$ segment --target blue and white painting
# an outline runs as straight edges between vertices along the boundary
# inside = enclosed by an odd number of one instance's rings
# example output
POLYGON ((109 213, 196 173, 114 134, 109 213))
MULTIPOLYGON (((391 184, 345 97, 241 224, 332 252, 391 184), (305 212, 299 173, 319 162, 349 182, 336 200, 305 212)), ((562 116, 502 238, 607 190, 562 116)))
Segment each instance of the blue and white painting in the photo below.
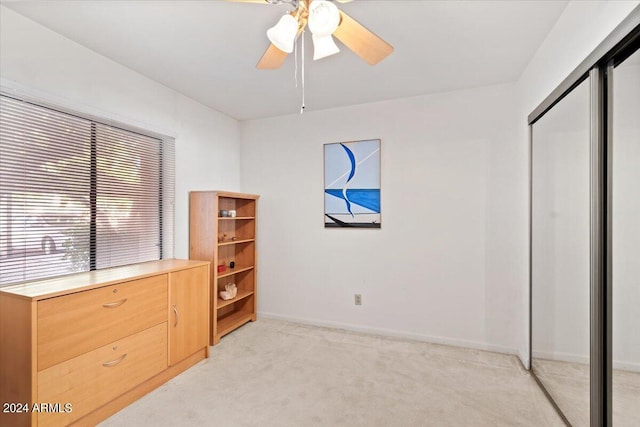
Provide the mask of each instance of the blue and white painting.
POLYGON ((365 140, 363 141, 333 143, 324 145, 325 174, 325 228, 342 227, 381 228, 380 189, 380 140, 365 140))

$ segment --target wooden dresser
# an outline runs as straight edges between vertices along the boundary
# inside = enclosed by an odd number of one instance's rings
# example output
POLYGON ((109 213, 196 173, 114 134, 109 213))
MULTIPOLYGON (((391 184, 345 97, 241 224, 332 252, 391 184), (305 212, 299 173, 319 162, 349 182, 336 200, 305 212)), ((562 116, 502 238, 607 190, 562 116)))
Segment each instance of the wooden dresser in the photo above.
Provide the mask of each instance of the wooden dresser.
POLYGON ((0 288, 0 426, 39 426, 94 425, 208 356, 210 262, 179 260, 163 260, 91 272, 0 288))

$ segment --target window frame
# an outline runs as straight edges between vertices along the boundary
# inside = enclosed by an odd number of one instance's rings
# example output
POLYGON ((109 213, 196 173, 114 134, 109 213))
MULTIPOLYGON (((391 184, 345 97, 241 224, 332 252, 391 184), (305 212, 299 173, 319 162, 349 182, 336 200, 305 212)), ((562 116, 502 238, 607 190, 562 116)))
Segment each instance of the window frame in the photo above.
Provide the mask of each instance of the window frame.
MULTIPOLYGON (((53 111, 86 121, 90 124, 91 131, 90 142, 90 163, 88 172, 90 184, 90 190, 88 195, 89 207, 89 269, 84 271, 97 271, 98 241, 97 237, 98 233, 98 191, 98 141, 96 129, 98 125, 156 140, 158 144, 157 206, 158 220, 158 260, 174 258, 175 226, 175 140, 173 136, 117 121, 94 113, 84 113, 56 102, 51 102, 38 96, 31 95, 22 90, 18 90, 14 87, 6 87, 4 78, 0 85, 0 96, 28 105, 53 111)), ((0 283, 0 288, 41 280, 45 280, 77 273, 72 271, 62 274, 44 275, 38 278, 32 278, 4 283, 0 283)), ((105 268, 127 265, 115 263, 105 268)))

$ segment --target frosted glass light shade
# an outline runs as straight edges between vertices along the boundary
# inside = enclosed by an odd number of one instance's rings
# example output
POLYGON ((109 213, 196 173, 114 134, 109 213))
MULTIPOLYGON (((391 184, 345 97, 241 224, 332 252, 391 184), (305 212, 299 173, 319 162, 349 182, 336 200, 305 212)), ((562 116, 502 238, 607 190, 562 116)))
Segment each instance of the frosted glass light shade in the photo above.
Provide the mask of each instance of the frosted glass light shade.
POLYGON ((293 16, 286 14, 280 18, 278 23, 267 31, 267 36, 272 44, 282 51, 290 54, 293 51, 295 39, 298 29, 298 21, 293 16))
POLYGON ((332 34, 337 28, 340 22, 340 14, 338 8, 333 3, 322 0, 316 0, 311 3, 309 10, 308 26, 310 30, 314 35, 321 36, 332 34))
POLYGON ((320 59, 337 53, 340 51, 335 42, 331 34, 337 29, 340 21, 340 15, 338 9, 333 3, 322 0, 317 0, 312 2, 309 11, 308 25, 311 32, 314 46, 314 60, 320 59))
POLYGON ((319 36, 314 34, 312 38, 314 46, 314 55, 313 59, 316 60, 321 59, 334 54, 340 52, 339 48, 335 43, 331 35, 319 36))

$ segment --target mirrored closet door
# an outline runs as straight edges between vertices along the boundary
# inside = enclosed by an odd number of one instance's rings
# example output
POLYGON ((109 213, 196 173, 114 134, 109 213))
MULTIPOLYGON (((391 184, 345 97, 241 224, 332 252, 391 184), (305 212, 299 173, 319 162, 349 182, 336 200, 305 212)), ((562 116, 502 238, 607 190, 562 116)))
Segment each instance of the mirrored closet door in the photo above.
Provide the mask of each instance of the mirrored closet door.
POLYGON ((640 50, 633 54, 613 69, 612 149, 611 176, 612 193, 611 202, 611 239, 612 351, 612 420, 614 426, 640 426, 640 50))
POLYGON ((590 87, 588 78, 561 100, 532 126, 532 247, 532 367, 537 377, 572 426, 589 426, 590 412, 589 402, 590 390, 590 160, 590 87))
POLYGON ((577 427, 640 426, 640 5, 530 114, 530 290, 531 312, 530 357, 533 376, 567 425, 577 427))

